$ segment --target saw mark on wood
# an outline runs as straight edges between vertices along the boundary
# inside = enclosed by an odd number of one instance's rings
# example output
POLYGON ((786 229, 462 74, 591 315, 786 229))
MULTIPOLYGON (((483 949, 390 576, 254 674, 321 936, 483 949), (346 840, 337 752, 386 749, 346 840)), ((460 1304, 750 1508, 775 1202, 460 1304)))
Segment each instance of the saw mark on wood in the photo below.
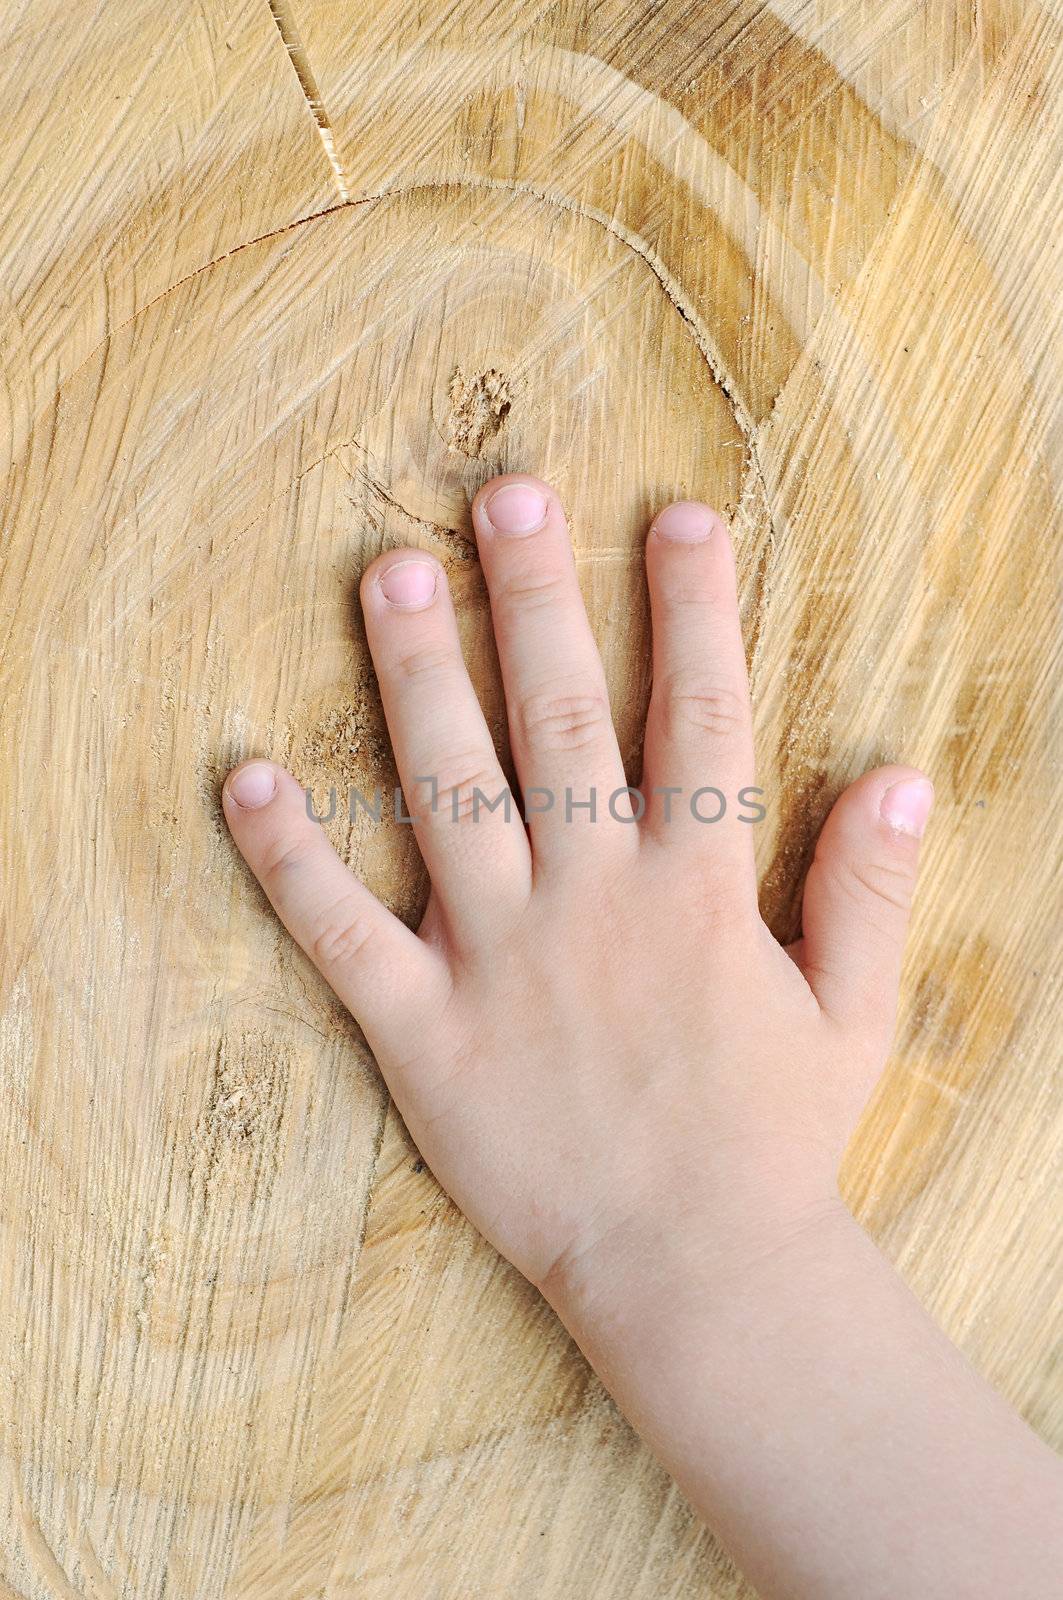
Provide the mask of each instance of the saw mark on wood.
POLYGON ((351 197, 336 145, 334 134, 305 48, 300 37, 288 0, 267 0, 270 12, 289 57, 301 90, 314 121, 342 203, 350 203, 351 197))
POLYGON ((20 1487, 16 1485, 14 1498, 18 1513, 24 1548, 33 1564, 41 1583, 49 1594, 61 1600, 86 1600, 85 1596, 71 1581, 48 1540, 39 1521, 20 1487))

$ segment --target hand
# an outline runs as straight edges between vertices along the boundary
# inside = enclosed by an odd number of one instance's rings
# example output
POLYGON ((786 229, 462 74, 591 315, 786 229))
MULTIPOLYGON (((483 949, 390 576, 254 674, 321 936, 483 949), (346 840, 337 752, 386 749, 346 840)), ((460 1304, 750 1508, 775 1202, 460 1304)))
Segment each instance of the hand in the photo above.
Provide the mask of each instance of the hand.
POLYGON ((512 749, 530 820, 504 808, 505 781, 463 663, 443 569, 422 551, 390 551, 371 565, 361 585, 366 626, 403 785, 433 886, 419 934, 399 923, 338 861, 294 777, 262 761, 240 766, 225 783, 224 808, 235 839, 283 920, 360 1022, 413 1137, 438 1178, 474 1223, 549 1298, 620 1405, 768 1600, 924 1600, 931 1595, 1042 1600, 1063 1563, 1060 1483, 1052 1455, 965 1363, 841 1205, 835 1183, 840 1156, 889 1049, 910 893, 933 790, 921 773, 898 766, 867 774, 842 795, 824 827, 804 891, 802 940, 784 951, 758 917, 748 790, 754 779, 750 713, 729 542, 721 520, 705 506, 679 502, 658 514, 646 546, 655 645, 641 804, 627 795, 600 663, 579 593, 563 510, 554 491, 515 474, 485 484, 472 506, 507 698, 512 749))
POLYGON ((336 857, 294 777, 261 760, 239 766, 226 781, 223 807, 234 838, 283 921, 361 1025, 411 1134, 433 1172, 481 1232, 559 1306, 690 1241, 731 1270, 838 1206, 835 1178, 841 1155, 888 1052, 919 840, 933 796, 928 779, 902 766, 865 775, 840 798, 825 826, 805 890, 803 940, 783 950, 758 917, 749 788, 754 781, 750 708, 729 538, 721 518, 704 505, 681 501, 658 514, 645 547, 655 643, 641 803, 626 788, 602 668, 580 594, 564 511, 552 488, 525 474, 487 482, 473 501, 473 524, 490 596, 516 768, 530 814, 526 828, 516 796, 505 815, 506 781, 463 663, 444 569, 420 549, 390 550, 368 568, 360 588, 366 627, 407 802, 433 886, 418 934, 393 918, 336 857))

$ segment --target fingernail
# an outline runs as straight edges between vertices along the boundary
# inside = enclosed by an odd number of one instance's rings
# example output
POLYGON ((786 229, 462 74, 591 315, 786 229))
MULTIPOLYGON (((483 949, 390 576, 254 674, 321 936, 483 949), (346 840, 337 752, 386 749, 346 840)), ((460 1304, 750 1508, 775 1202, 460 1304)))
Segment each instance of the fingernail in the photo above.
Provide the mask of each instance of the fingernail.
POLYGON ((526 534, 536 530, 545 522, 548 510, 548 502, 542 492, 530 485, 522 483, 510 483, 495 491, 484 504, 484 513, 493 528, 501 534, 514 535, 526 534))
POLYGON ((227 787, 229 796, 243 809, 256 809, 266 804, 276 792, 276 778, 273 770, 267 763, 253 762, 242 767, 230 776, 227 787))
POLYGON ((686 543, 703 541, 709 536, 715 525, 715 517, 710 508, 699 502, 681 501, 670 504, 659 513, 653 524, 654 531, 661 538, 686 543))
POLYGON ((884 821, 895 831, 918 839, 923 836, 934 798, 933 784, 925 777, 904 780, 891 786, 884 792, 880 805, 880 813, 884 821))
POLYGON ((380 589, 388 603, 396 608, 410 610, 421 609, 428 605, 435 596, 438 579, 438 569, 428 561, 410 558, 395 563, 387 568, 378 579, 380 589))

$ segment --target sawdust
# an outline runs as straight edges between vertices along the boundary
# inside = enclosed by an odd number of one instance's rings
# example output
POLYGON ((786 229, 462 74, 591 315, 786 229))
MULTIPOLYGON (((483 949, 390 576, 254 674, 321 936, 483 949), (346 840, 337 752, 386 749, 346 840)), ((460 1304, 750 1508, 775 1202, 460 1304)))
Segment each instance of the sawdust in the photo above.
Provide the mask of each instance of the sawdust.
POLYGON ((309 726, 299 751, 300 763, 308 783, 324 781, 337 786, 355 782, 369 773, 383 777, 390 761, 389 747, 383 727, 382 716, 370 693, 369 674, 365 673, 360 692, 353 698, 342 697, 323 711, 317 721, 309 726))
POLYGON ((351 792, 356 790, 371 807, 378 788, 383 795, 383 810, 386 815, 397 777, 376 681, 367 664, 354 673, 353 690, 313 702, 295 721, 292 731, 292 771, 310 791, 314 809, 338 853, 351 865, 357 859, 359 841, 364 842, 366 814, 358 811, 352 824, 350 805, 351 792))

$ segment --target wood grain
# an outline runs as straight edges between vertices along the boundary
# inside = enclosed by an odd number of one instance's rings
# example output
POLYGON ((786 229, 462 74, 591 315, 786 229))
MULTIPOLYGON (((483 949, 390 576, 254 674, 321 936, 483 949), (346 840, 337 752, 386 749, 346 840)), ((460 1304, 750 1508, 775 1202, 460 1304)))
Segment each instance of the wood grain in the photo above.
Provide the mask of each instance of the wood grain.
MULTIPOLYGON (((893 1063, 847 1161, 848 1190, 865 1221, 953 1336, 1049 1439, 1063 1441, 1059 1352, 1059 571, 1060 213, 1063 28, 1057 9, 1010 0, 534 3, 337 6, 326 0, 177 0, 169 6, 34 0, 0 20, 3 536, 0 635, 0 1204, 0 1593, 28 1600, 424 1600, 731 1597, 749 1593, 614 1410, 538 1297, 476 1238, 418 1162, 357 1031, 274 922, 221 824, 217 784, 240 755, 268 751, 316 785, 395 781, 353 592, 362 566, 383 546, 417 543, 446 562, 475 679, 501 737, 502 704, 467 506, 478 485, 499 470, 541 471, 563 491, 626 755, 636 773, 649 667, 639 546, 652 509, 677 494, 712 498, 734 524, 768 816, 758 841, 766 916, 788 933, 813 837, 835 793, 873 761, 905 758, 930 770, 938 787, 893 1063)), ((415 919, 426 887, 407 829, 359 821, 335 841, 388 903, 415 919)))

